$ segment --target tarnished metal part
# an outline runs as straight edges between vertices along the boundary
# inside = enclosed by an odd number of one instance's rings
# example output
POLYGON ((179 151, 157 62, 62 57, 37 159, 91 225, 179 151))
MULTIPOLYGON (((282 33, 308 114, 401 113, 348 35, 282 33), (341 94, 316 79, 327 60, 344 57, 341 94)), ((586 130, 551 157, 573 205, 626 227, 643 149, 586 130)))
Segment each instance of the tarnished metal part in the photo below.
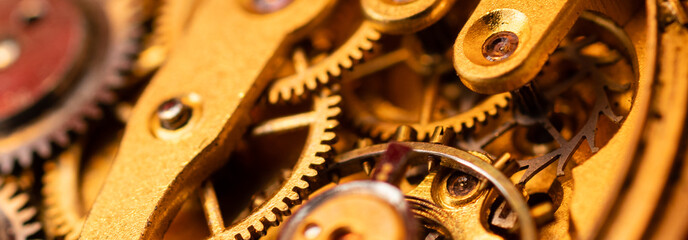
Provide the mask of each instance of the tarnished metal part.
POLYGON ((0 83, 0 93, 28 86, 26 99, 11 97, 0 106, 1 132, 30 131, 23 139, 0 137, 0 165, 4 174, 0 197, 0 238, 95 239, 464 239, 686 239, 688 222, 688 161, 686 157, 688 89, 687 52, 687 0, 584 1, 580 0, 464 0, 148 0, 140 2, 99 0, 9 0, 0 24, 14 27, 0 34, 0 78, 19 69, 38 76, 35 80, 15 78, 0 83), (119 34, 134 39, 140 26, 152 33, 141 38, 144 49, 127 78, 114 81, 76 76, 67 81, 46 76, 110 71, 102 59, 128 60, 117 67, 128 67, 137 42, 104 41, 96 32, 108 32, 105 20, 112 15, 119 34), (57 136, 51 127, 62 120, 42 117, 58 112, 79 117, 73 127, 59 128, 59 140, 23 141, 34 136, 57 136), (85 130, 83 116, 101 116, 101 122, 88 125, 88 134, 71 136, 63 133, 85 130), (113 108, 87 107, 112 100, 114 86, 121 102, 113 108), (50 36, 28 44, 26 38, 46 31, 50 36), (102 87, 103 91, 86 91, 85 84, 102 87), (51 157, 31 166, 33 156, 51 157), (29 169, 11 168, 17 160, 29 169))
POLYGON ((71 140, 69 134, 76 132, 83 133, 86 129, 87 119, 98 119, 102 113, 98 105, 112 102, 116 99, 112 90, 123 84, 123 74, 130 66, 137 48, 136 39, 141 35, 139 14, 142 8, 134 1, 75 1, 24 0, 20 1, 3 1, 2 28, 0 35, 16 39, 22 48, 19 58, 15 63, 0 72, 1 94, 3 113, 0 129, 0 168, 4 174, 13 170, 16 160, 22 167, 29 167, 35 154, 46 159, 52 155, 54 146, 67 147, 71 140), (47 6, 43 17, 26 22, 10 11, 17 10, 16 3, 37 2, 47 6), (34 63, 45 67, 36 69, 34 63))
MULTIPOLYGON (((520 235, 522 239, 535 239, 537 235, 535 225, 522 194, 501 171, 493 167, 490 163, 479 157, 452 147, 437 144, 418 142, 407 142, 405 143, 399 143, 410 147, 413 153, 422 154, 433 156, 441 159, 441 165, 453 169, 469 172, 482 179, 487 179, 494 187, 507 201, 510 206, 516 213, 520 222, 521 230, 520 235)), ((340 176, 345 176, 349 174, 357 168, 360 168, 362 162, 366 160, 382 154, 387 150, 389 144, 380 144, 354 150, 340 155, 336 160, 337 164, 332 167, 332 171, 336 171, 340 176)), ((438 210, 437 207, 428 207, 438 203, 425 204, 423 201, 428 201, 429 196, 425 195, 430 187, 426 181, 426 184, 421 183, 419 187, 425 186, 426 191, 424 197, 417 201, 410 200, 418 207, 419 211, 427 213, 431 215, 421 215, 441 224, 448 220, 447 212, 442 212, 445 210, 438 210), (440 214, 438 215, 432 215, 431 213, 440 214)), ((461 216, 465 214, 468 209, 458 208, 460 212, 455 212, 456 216, 461 216)), ((474 211, 471 216, 477 216, 481 214, 474 211)), ((476 209, 480 204, 476 203, 471 209, 476 209)), ((478 225, 470 225, 475 227, 481 224, 474 222, 478 225)), ((450 221, 446 223, 452 224, 455 221, 450 221)), ((460 235, 449 235, 453 237, 457 237, 460 235)), ((416 193, 416 200, 419 193, 416 193)), ((429 201, 436 201, 434 198, 429 201)), ((478 231, 474 229, 470 231, 478 231)))

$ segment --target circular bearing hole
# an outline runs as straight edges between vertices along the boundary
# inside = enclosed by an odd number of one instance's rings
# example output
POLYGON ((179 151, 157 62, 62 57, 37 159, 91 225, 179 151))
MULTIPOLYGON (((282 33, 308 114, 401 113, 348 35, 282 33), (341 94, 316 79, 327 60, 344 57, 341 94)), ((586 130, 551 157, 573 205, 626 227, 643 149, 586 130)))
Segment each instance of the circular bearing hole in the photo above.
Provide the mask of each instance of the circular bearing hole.
POLYGON ((515 33, 507 31, 503 31, 496 33, 492 34, 484 43, 482 49, 483 56, 488 60, 494 62, 506 60, 510 56, 514 53, 518 46, 519 40, 518 36, 515 33))
POLYGON ((449 194, 455 197, 463 197, 468 195, 472 193, 477 187, 479 183, 478 179, 470 175, 463 172, 458 171, 453 173, 447 180, 447 190, 449 194))

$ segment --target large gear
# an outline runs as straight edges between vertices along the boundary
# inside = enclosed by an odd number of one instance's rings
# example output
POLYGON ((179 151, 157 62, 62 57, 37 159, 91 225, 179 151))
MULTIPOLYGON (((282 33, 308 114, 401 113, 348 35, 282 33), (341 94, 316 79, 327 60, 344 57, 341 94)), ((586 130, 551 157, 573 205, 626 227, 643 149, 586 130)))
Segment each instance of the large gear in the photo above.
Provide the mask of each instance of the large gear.
MULTIPOLYGON (((85 56, 86 63, 76 69, 71 65, 67 74, 51 75, 50 81, 57 81, 59 87, 67 88, 63 96, 54 99, 49 97, 47 101, 32 105, 30 109, 38 107, 45 108, 44 111, 31 111, 34 115, 18 114, 4 118, 2 124, 3 132, 0 138, 0 170, 5 173, 12 172, 16 161, 23 167, 30 165, 35 154, 46 159, 53 154, 53 143, 65 148, 71 141, 70 132, 83 133, 86 129, 87 119, 99 118, 102 113, 98 105, 110 103, 116 99, 112 90, 123 83, 123 74, 130 66, 137 49, 137 39, 140 35, 139 4, 135 1, 107 1, 81 1, 75 6, 63 1, 46 1, 42 3, 51 5, 56 8, 49 8, 45 16, 47 22, 55 17, 51 11, 69 10, 81 12, 71 15, 88 27, 91 32, 82 32, 82 36, 88 36, 88 44, 79 45, 87 48, 81 51, 85 56)), ((25 81, 19 74, 1 82, 25 81)), ((30 63, 24 63, 21 58, 8 68, 21 67, 30 63)), ((11 0, 7 6, 1 8, 8 11, 13 9, 11 0)), ((76 31, 81 31, 83 26, 77 24, 76 31)), ((19 92, 2 92, 9 95, 19 92)), ((16 16, 12 14, 3 14, 3 16, 16 16)), ((43 24, 39 21, 34 24, 43 24)))
MULTIPOLYGON (((282 217, 289 214, 291 208, 307 198, 316 186, 312 186, 323 176, 318 175, 326 168, 327 161, 326 157, 331 155, 332 149, 330 145, 337 139, 333 130, 338 124, 337 117, 341 111, 338 106, 341 99, 338 95, 333 95, 330 90, 324 89, 318 96, 314 96, 312 111, 306 119, 295 120, 288 117, 269 121, 253 129, 253 134, 260 135, 287 130, 284 124, 289 125, 290 121, 298 127, 300 122, 305 122, 310 126, 308 136, 298 160, 291 170, 290 176, 283 180, 282 184, 277 191, 268 196, 259 207, 253 209, 249 215, 240 219, 230 226, 217 231, 213 230, 211 239, 254 239, 264 235, 269 227, 278 225, 282 221, 282 217)), ((205 199, 204 204, 206 208, 206 216, 221 216, 218 208, 207 207, 209 203, 218 201, 205 199)), ((304 118, 301 114, 294 117, 304 118)), ((209 191, 207 187, 203 191, 209 191)))
POLYGON ((26 205, 29 200, 29 194, 18 192, 18 188, 17 184, 0 179, 0 239, 12 239, 21 240, 30 238, 41 230, 41 226, 40 223, 31 221, 37 213, 37 209, 26 205))
POLYGON ((313 31, 314 35, 310 37, 312 43, 305 47, 315 48, 319 45, 326 45, 322 47, 325 52, 320 52, 313 54, 304 53, 304 48, 298 45, 294 47, 292 63, 295 69, 287 76, 275 80, 268 92, 268 100, 272 103, 291 100, 330 82, 332 78, 340 77, 345 69, 351 69, 358 61, 362 60, 366 51, 372 51, 375 42, 381 38, 381 34, 368 22, 361 16, 360 3, 356 1, 339 1, 337 8, 319 28, 313 31), (329 54, 327 49, 334 49, 329 54), (328 43, 318 43, 323 41, 328 43))

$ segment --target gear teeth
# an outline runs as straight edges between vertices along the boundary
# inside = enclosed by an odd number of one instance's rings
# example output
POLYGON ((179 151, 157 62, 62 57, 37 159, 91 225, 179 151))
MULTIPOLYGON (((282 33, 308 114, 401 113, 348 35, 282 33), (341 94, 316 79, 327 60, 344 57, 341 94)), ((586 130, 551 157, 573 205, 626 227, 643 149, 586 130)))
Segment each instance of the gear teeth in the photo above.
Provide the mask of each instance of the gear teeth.
MULTIPOLYGON (((436 126, 440 126, 452 128, 458 133, 468 129, 472 129, 479 123, 485 124, 489 121, 491 117, 496 117, 500 113, 508 109, 510 105, 510 93, 502 93, 490 97, 468 111, 452 117, 427 124, 412 124, 411 127, 418 132, 419 141, 426 141, 432 134, 436 126)), ((392 138, 398 126, 404 125, 390 122, 384 122, 376 118, 372 115, 355 115, 365 110, 351 107, 347 113, 355 113, 347 116, 359 130, 371 138, 383 141, 387 141, 392 138)), ((355 103, 347 105, 360 104, 364 103, 355 103)))
POLYGON ((18 193, 18 188, 16 184, 12 183, 3 183, 2 179, 0 179, 0 212, 9 220, 7 223, 11 229, 17 229, 14 233, 16 239, 28 239, 42 228, 39 222, 28 222, 35 217, 37 212, 36 208, 26 205, 29 201, 29 195, 25 193, 18 193))
MULTIPOLYGON (((115 6, 116 17, 110 12, 114 27, 117 31, 108 32, 111 44, 108 54, 104 56, 104 66, 97 66, 97 71, 102 71, 102 75, 95 79, 87 79, 80 82, 90 82, 97 81, 96 85, 87 85, 83 88, 73 89, 78 92, 74 94, 80 101, 67 101, 62 105, 57 107, 46 120, 38 119, 31 125, 24 126, 6 137, 0 139, 0 169, 4 175, 12 172, 16 164, 24 168, 31 166, 35 154, 42 158, 48 158, 55 154, 52 148, 53 143, 63 148, 68 147, 71 142, 70 133, 82 133, 87 130, 88 120, 99 119, 103 114, 98 104, 110 104, 116 100, 116 95, 113 90, 123 85, 124 81, 123 75, 131 68, 133 57, 138 50, 138 40, 142 35, 140 16, 141 12, 140 3, 132 0, 108 0, 117 3, 107 7, 115 6), (62 118, 57 117, 59 121, 52 123, 46 122, 53 120, 52 114, 68 114, 73 116, 62 118), (48 128, 46 129, 32 129, 34 124, 38 128, 48 128), (12 145, 4 146, 6 141, 12 145), (17 142, 22 145, 14 146, 17 142)), ((87 76, 96 75, 88 71, 87 76)))
POLYGON ((333 94, 326 88, 314 99, 314 110, 317 116, 326 116, 312 123, 307 142, 299 160, 294 167, 291 174, 273 196, 267 198, 261 206, 257 208, 245 219, 228 228, 222 235, 227 236, 232 236, 236 239, 255 239, 264 235, 269 227, 276 226, 283 220, 282 216, 291 215, 290 208, 301 203, 312 192, 313 184, 318 180, 328 161, 322 156, 328 156, 332 149, 331 145, 336 139, 336 134, 332 131, 339 123, 335 119, 341 112, 338 105, 342 98, 333 94))
POLYGON ((341 46, 327 58, 320 62, 312 66, 305 72, 275 81, 268 91, 268 101, 273 104, 283 101, 288 101, 298 96, 302 96, 306 91, 314 91, 319 85, 327 85, 332 77, 339 77, 342 73, 342 69, 348 69, 352 68, 355 62, 363 58, 363 52, 372 50, 374 46, 373 42, 380 40, 381 34, 376 30, 367 22, 363 21, 357 31, 350 37, 348 41, 341 46))

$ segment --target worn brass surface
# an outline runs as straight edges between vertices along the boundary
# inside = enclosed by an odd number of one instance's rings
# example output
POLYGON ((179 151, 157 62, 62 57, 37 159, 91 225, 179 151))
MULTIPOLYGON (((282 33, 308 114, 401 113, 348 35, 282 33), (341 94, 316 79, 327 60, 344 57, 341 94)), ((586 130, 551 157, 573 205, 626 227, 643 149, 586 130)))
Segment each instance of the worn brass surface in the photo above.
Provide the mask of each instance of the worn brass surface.
POLYGON ((328 9, 330 1, 301 1, 292 2, 284 11, 263 15, 248 13, 236 6, 237 1, 207 1, 197 9, 198 19, 194 19, 176 51, 170 59, 151 82, 136 104, 127 126, 117 158, 101 192, 95 202, 80 236, 87 239, 105 236, 116 238, 159 238, 188 194, 227 157, 245 127, 246 112, 265 86, 267 72, 274 63, 275 54, 290 40, 328 9), (201 110, 197 121, 192 121, 181 130, 186 132, 177 139, 161 139, 150 133, 155 130, 149 123, 154 109, 166 99, 187 94, 196 94, 200 96, 201 110), (211 41, 200 45, 194 43, 212 35, 217 37, 211 41), (236 60, 235 64, 227 64, 223 60, 229 57, 236 60), (242 34, 250 31, 257 34, 242 34), (149 226, 149 222, 160 223, 149 226), (230 45, 222 44, 230 41, 230 45), (110 226, 106 230, 103 225, 110 226))
POLYGON ((454 67, 464 83, 470 89, 480 93, 491 94, 514 90, 533 79, 545 63, 549 54, 553 52, 556 47, 581 14, 585 11, 600 12, 615 20, 616 24, 623 24, 637 9, 642 1, 557 1, 509 1, 496 0, 492 1, 481 1, 476 8, 457 38, 454 47, 454 67), (510 32, 516 34, 518 45, 512 55, 500 61, 490 61, 483 56, 482 47, 491 36, 500 32, 510 32))
POLYGON ((682 0, 249 0, 7 0, 0 16, 0 79, 0 145, 0 239, 325 239, 330 240, 373 239, 686 239, 688 235, 688 46, 688 1, 682 0))

